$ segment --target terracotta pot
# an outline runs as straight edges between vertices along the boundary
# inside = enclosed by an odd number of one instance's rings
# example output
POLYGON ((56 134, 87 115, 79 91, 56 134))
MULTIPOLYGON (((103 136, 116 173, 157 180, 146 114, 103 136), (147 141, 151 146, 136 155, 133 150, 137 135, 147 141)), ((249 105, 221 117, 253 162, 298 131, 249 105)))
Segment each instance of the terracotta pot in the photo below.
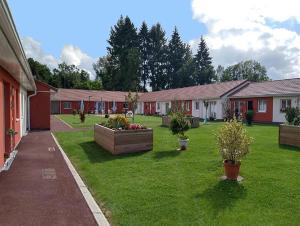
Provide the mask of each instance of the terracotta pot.
POLYGON ((237 179, 239 175, 240 164, 242 163, 238 162, 234 163, 232 161, 226 160, 224 161, 224 165, 225 177, 226 175, 227 179, 232 180, 237 180, 237 179))

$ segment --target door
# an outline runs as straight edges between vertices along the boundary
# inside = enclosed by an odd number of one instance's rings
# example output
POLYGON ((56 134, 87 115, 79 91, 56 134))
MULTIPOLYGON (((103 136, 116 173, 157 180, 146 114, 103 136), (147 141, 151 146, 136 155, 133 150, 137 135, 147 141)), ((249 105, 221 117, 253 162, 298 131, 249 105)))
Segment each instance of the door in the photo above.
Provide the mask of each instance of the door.
POLYGON ((4 86, 2 81, 0 81, 0 167, 2 167, 4 163, 5 143, 5 117, 4 92, 4 86))
POLYGON ((51 114, 59 114, 60 112, 60 110, 59 101, 51 101, 51 114))
POLYGON ((247 102, 248 110, 253 110, 253 101, 249 101, 247 102))
POLYGON ((26 103, 27 96, 25 91, 21 90, 20 95, 20 101, 21 105, 20 106, 20 110, 21 114, 20 115, 21 131, 21 136, 24 136, 26 133, 26 127, 27 129, 26 121, 27 105, 27 101, 26 103))

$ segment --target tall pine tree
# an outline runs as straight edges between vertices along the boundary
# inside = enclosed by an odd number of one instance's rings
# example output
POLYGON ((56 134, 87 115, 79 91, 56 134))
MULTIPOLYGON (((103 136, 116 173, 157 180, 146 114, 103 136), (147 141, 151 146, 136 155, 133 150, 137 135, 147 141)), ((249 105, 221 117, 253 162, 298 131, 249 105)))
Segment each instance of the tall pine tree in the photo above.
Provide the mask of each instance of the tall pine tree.
POLYGON ((194 79, 195 83, 199 85, 204 84, 209 84, 213 82, 214 80, 215 74, 214 69, 212 65, 212 59, 209 54, 209 50, 203 37, 201 35, 201 38, 196 55, 195 56, 195 70, 194 79))
POLYGON ((139 39, 140 62, 139 70, 141 83, 142 83, 142 87, 143 91, 146 91, 146 87, 149 79, 149 75, 150 71, 149 68, 150 40, 148 28, 146 22, 143 22, 142 24, 138 35, 139 39))
POLYGON ((187 53, 185 44, 182 41, 178 32, 177 28, 175 27, 170 41, 168 45, 168 68, 167 66, 168 72, 168 88, 176 88, 181 87, 184 85, 182 83, 183 79, 180 70, 183 66, 185 63, 185 58, 187 53))
POLYGON ((111 29, 110 36, 108 42, 110 46, 108 48, 108 63, 110 70, 108 70, 108 74, 111 78, 112 84, 112 90, 123 90, 125 91, 138 89, 140 83, 139 78, 139 46, 137 30, 132 22, 128 16, 124 18, 121 16, 116 25, 111 29))
POLYGON ((150 72, 149 77, 150 81, 150 85, 153 91, 161 90, 166 88, 168 80, 167 77, 167 50, 165 34, 165 33, 159 23, 151 27, 149 34, 149 70, 150 72))

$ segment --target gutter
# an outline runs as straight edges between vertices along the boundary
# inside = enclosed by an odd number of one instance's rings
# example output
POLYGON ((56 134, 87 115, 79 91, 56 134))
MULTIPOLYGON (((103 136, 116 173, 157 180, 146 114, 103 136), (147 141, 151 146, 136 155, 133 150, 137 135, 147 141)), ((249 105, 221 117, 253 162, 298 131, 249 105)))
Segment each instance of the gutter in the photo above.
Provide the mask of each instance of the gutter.
POLYGON ((37 94, 37 90, 35 90, 33 94, 30 95, 26 98, 28 98, 27 105, 27 112, 28 110, 27 115, 28 130, 29 132, 31 129, 30 121, 31 123, 30 118, 30 101, 31 97, 36 96, 37 94))

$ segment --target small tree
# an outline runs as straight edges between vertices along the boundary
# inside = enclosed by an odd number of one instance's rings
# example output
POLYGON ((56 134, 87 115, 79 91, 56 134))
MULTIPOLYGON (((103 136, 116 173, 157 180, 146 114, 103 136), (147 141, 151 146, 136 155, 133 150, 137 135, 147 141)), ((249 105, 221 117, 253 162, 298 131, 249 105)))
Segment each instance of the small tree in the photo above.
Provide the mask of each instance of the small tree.
POLYGON ((180 112, 175 112, 177 113, 173 113, 172 118, 170 124, 170 130, 172 131, 173 135, 178 135, 179 139, 184 140, 185 140, 188 138, 185 134, 185 132, 189 130, 189 124, 187 120, 185 119, 184 114, 180 112))
POLYGON ((136 108, 137 110, 137 105, 139 97, 137 92, 133 95, 129 90, 129 92, 125 99, 126 99, 126 103, 127 101, 130 107, 131 105, 133 114, 132 120, 134 123, 134 119, 136 108))
POLYGON ((83 123, 85 122, 85 117, 86 119, 85 114, 85 112, 81 110, 79 113, 79 117, 82 124, 83 123))

